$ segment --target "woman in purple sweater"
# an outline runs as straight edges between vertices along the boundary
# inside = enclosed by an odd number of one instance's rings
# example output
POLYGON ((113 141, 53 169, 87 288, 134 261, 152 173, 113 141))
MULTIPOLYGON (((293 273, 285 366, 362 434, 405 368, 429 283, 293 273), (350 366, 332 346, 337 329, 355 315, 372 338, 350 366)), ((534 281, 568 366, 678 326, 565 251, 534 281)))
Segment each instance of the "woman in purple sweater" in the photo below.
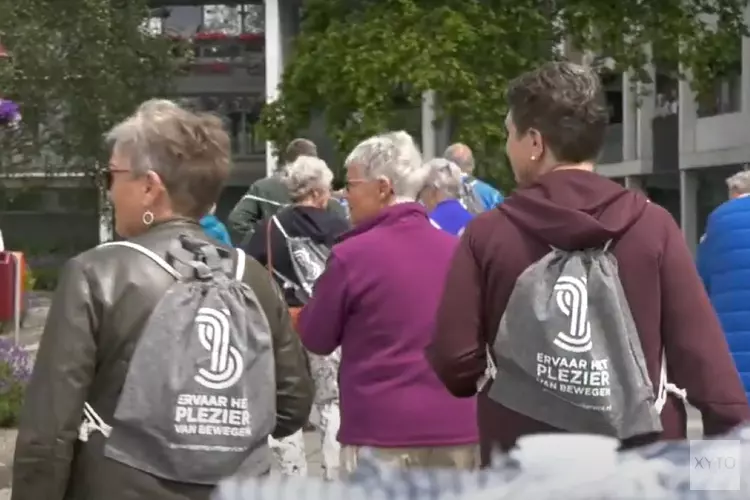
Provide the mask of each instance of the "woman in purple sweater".
POLYGON ((299 330, 304 345, 312 352, 325 355, 342 346, 340 377, 342 468, 347 473, 354 470, 361 447, 373 448, 376 457, 401 466, 474 468, 478 463, 477 448, 478 436, 475 399, 461 400, 450 395, 429 367, 424 354, 435 327, 435 317, 445 277, 458 241, 454 236, 433 227, 423 206, 415 201, 426 180, 427 170, 411 137, 403 131, 370 138, 358 145, 347 159, 347 195, 354 229, 344 235, 333 249, 327 268, 316 284, 314 297, 301 312, 299 330))

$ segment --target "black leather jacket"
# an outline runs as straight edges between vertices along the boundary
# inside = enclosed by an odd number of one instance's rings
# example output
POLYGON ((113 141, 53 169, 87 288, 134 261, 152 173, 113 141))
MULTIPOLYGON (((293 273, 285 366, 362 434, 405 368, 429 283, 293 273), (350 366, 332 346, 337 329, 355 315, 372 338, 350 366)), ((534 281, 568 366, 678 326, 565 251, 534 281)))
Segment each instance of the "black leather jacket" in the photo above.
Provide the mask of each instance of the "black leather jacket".
MULTIPOLYGON (((156 304, 174 279, 147 257, 128 247, 94 248, 70 260, 63 270, 51 307, 39 349, 33 375, 27 391, 15 453, 12 500, 112 500, 139 499, 158 500, 209 499, 212 487, 172 483, 113 461, 103 456, 104 436, 94 432, 86 443, 77 440, 84 402, 88 402, 105 422, 111 422, 127 372, 130 359, 145 323, 156 304)), ((308 419, 314 391, 299 338, 290 325, 287 308, 276 285, 257 261, 247 258, 244 281, 252 287, 265 311, 274 336, 277 394, 277 424, 273 437, 284 437, 299 430, 308 419)), ((159 224, 133 240, 164 257, 171 242, 183 233, 205 238, 199 225, 191 221, 177 220, 159 224)), ((270 451, 264 463, 248 464, 249 474, 266 473, 270 466, 270 451)))

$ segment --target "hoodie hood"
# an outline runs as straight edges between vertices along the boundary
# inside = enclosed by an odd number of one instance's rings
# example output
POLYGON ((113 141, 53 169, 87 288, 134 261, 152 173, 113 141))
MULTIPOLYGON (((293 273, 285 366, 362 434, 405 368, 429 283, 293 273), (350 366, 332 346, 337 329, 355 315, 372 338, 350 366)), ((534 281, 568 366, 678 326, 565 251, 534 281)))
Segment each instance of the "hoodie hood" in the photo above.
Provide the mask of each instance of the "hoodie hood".
POLYGON ((569 251, 603 246, 608 240, 616 240, 640 218, 649 202, 642 193, 626 189, 615 182, 593 172, 568 169, 553 171, 543 176, 533 185, 516 191, 498 208, 515 224, 551 246, 569 251))
POLYGON ((325 209, 305 206, 293 206, 282 210, 277 215, 278 220, 288 234, 294 236, 303 236, 308 237, 317 243, 325 244, 330 247, 339 235, 348 229, 348 222, 335 214, 325 209))

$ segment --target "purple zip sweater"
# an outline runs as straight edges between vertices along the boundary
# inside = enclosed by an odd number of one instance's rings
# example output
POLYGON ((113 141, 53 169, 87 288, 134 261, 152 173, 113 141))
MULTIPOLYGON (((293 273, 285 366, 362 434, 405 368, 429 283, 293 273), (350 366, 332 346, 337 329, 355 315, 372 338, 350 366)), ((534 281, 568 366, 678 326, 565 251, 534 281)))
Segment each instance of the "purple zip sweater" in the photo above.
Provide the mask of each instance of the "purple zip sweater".
POLYGON ((341 421, 339 441, 346 445, 385 447, 425 447, 473 444, 478 441, 475 398, 457 399, 446 390, 428 364, 424 352, 435 330, 435 318, 447 271, 458 243, 457 238, 432 226, 423 207, 415 202, 391 206, 342 236, 342 240, 334 248, 326 270, 316 284, 314 297, 301 312, 299 330, 305 348, 317 354, 327 354, 342 346, 340 375, 341 421))

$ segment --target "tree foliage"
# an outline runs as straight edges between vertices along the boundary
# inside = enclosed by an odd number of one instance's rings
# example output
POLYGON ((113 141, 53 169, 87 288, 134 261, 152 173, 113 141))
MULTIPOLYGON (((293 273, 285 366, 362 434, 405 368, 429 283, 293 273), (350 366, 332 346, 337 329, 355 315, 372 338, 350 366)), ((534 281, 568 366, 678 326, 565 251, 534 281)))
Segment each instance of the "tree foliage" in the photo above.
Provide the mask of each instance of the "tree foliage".
POLYGON ((188 53, 173 41, 150 34, 142 26, 149 13, 145 0, 62 0, 53 2, 42 0, 0 0, 0 41, 12 57, 0 60, 0 96, 19 102, 23 118, 22 128, 16 133, 0 132, 0 166, 5 173, 20 169, 44 169, 49 172, 73 170, 90 173, 106 162, 108 153, 102 135, 117 122, 134 111, 139 103, 151 97, 167 94, 188 53))
POLYGON ((606 2, 594 0, 420 0, 309 0, 306 4, 301 30, 283 76, 280 98, 265 109, 261 125, 269 139, 282 146, 307 127, 312 113, 323 113, 329 134, 342 155, 364 137, 387 129, 401 106, 419 106, 424 90, 435 90, 445 116, 450 116, 454 126, 452 139, 466 142, 476 150, 480 166, 479 175, 507 185, 509 177, 504 165, 504 121, 506 110, 504 94, 510 78, 556 56, 556 48, 565 38, 580 50, 610 56, 616 64, 615 71, 631 71, 635 79, 648 80, 649 72, 644 70, 653 58, 694 75, 696 91, 709 89, 715 76, 733 63, 740 36, 746 32, 742 16, 745 0, 677 0, 606 2), (722 29, 712 28, 718 18, 722 29))

